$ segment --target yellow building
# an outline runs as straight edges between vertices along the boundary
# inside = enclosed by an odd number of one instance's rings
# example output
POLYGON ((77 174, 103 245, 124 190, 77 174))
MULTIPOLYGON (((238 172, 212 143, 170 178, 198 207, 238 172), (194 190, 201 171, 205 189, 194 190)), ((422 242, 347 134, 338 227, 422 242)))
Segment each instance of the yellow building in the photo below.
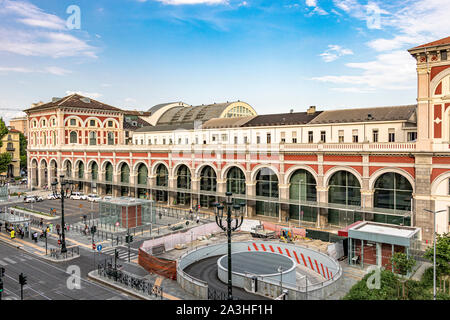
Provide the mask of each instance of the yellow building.
POLYGON ((2 139, 3 144, 0 148, 0 153, 9 152, 12 156, 12 160, 8 168, 7 172, 0 172, 1 176, 6 174, 8 178, 16 177, 20 177, 20 132, 15 129, 9 129, 9 132, 2 139))

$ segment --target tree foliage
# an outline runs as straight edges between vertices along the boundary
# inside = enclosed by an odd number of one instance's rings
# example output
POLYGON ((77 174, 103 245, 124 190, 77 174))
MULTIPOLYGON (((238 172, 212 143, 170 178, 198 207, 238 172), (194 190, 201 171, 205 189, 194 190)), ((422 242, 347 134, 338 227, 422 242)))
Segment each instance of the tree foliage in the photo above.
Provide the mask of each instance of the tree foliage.
POLYGON ((9 131, 2 117, 0 117, 0 147, 4 146, 2 140, 5 135, 8 134, 9 131))
POLYGON ((27 140, 23 133, 20 133, 20 137, 19 135, 20 141, 20 167, 23 168, 27 167, 27 140))
POLYGON ((10 153, 6 152, 0 154, 0 172, 5 172, 8 170, 8 166, 11 162, 12 161, 12 157, 10 153))
MULTIPOLYGON (((450 232, 442 235, 440 234, 437 235, 436 248, 436 269, 438 274, 442 274, 449 275, 450 273, 450 232)), ((424 257, 433 263, 434 255, 434 249, 432 245, 425 251, 424 257)))
POLYGON ((395 272, 404 276, 411 272, 416 263, 414 259, 410 257, 406 254, 402 252, 397 252, 391 257, 391 261, 393 264, 395 272))

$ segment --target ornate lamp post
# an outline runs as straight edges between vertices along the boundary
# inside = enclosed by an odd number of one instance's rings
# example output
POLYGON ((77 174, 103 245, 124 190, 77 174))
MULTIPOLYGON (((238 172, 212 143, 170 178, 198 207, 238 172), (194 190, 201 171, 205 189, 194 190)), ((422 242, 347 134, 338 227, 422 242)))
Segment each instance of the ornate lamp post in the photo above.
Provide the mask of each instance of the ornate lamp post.
POLYGON ((232 198, 231 199, 232 193, 227 191, 226 196, 226 201, 225 206, 217 204, 216 209, 216 214, 215 218, 217 224, 222 230, 227 232, 228 246, 228 300, 233 300, 232 295, 232 281, 231 244, 231 240, 232 232, 238 229, 242 225, 243 221, 243 212, 242 208, 246 205, 243 203, 240 205, 233 205, 232 198), (226 219, 226 225, 225 223, 223 213, 225 208, 227 212, 226 219), (235 213, 235 218, 232 218, 232 209, 235 213), (234 226, 232 225, 234 220, 234 226))
MULTIPOLYGON (((64 208, 65 188, 68 184, 70 188, 73 184, 74 183, 72 181, 64 180, 64 175, 60 175, 60 181, 61 207, 61 227, 62 231, 61 236, 61 253, 66 253, 67 251, 65 240, 65 231, 64 212, 64 208)), ((52 189, 55 194, 57 193, 57 188, 58 182, 56 178, 55 177, 55 181, 50 185, 52 185, 52 189)))

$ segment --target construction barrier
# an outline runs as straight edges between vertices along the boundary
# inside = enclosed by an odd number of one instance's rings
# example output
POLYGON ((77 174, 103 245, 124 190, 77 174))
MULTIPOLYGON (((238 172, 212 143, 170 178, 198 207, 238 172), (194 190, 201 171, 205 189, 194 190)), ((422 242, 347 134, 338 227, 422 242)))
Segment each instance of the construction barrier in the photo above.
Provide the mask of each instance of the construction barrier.
POLYGON ((175 280, 177 279, 177 265, 176 261, 159 258, 157 258, 149 254, 140 248, 139 249, 138 260, 138 264, 148 271, 150 273, 155 273, 170 279, 175 280))

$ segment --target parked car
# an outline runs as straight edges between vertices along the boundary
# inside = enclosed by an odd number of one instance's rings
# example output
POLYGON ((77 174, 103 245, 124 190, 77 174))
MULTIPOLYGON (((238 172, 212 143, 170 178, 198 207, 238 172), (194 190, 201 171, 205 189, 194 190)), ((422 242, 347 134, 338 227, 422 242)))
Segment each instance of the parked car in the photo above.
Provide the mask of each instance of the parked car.
POLYGON ((24 202, 27 203, 32 203, 36 202, 36 198, 33 196, 25 196, 24 198, 24 202))
POLYGON ((87 200, 87 196, 82 193, 78 192, 73 192, 70 197, 70 199, 77 200, 87 200))
POLYGON ((87 197, 87 200, 90 202, 97 202, 102 199, 101 198, 101 197, 97 195, 93 194, 89 194, 87 197))
POLYGON ((47 197, 48 200, 53 200, 62 198, 60 197, 62 196, 58 193, 50 193, 47 197))
POLYGON ((103 199, 107 201, 113 200, 112 199, 112 197, 110 196, 105 196, 103 199))
POLYGON ((34 196, 34 197, 37 203, 38 202, 42 202, 44 199, 40 196, 34 196))

